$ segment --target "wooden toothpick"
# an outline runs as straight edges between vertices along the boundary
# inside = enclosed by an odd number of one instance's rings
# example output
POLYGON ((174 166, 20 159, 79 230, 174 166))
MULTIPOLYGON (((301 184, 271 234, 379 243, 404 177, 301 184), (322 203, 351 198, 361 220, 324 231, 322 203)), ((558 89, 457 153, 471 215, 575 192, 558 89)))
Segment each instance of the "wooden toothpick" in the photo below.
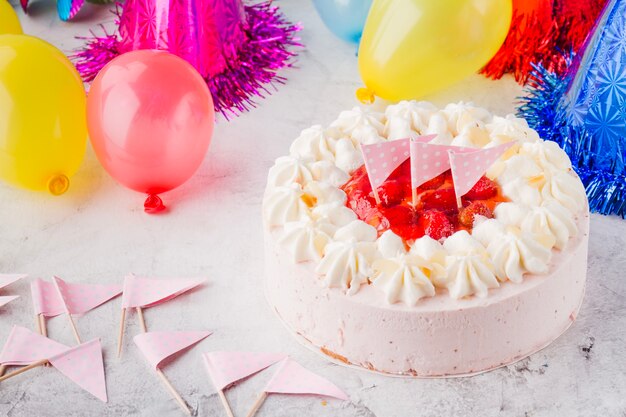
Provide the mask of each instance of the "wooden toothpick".
POLYGON ((228 417, 234 417, 234 415, 231 408, 229 403, 228 403, 227 399, 224 394, 223 390, 219 389, 217 392, 223 405, 225 410, 228 417))
POLYGON ((42 314, 39 315, 40 329, 40 333, 45 337, 47 337, 47 330, 46 319, 44 315, 42 314))
POLYGON ((463 208, 461 198, 460 196, 457 196, 456 199, 457 206, 459 211, 461 211, 463 208))
POLYGON ((36 328, 37 332, 41 335, 43 334, 42 331, 41 326, 41 322, 40 315, 39 314, 35 314, 36 328))
POLYGON ((377 189, 373 189, 373 192, 375 200, 377 205, 380 205, 381 203, 381 202, 377 189))
POLYGON ((143 313, 143 311, 141 307, 136 307, 136 310, 138 314, 141 330, 145 333, 147 332, 147 329, 144 316, 143 313))
POLYGON ((6 370, 6 365, 0 365, 0 376, 1 378, 4 374, 6 370))
POLYGON ((43 359, 39 361, 38 361, 26 366, 0 377, 0 382, 4 381, 5 380, 18 375, 29 370, 45 364, 49 362, 48 361, 47 359, 43 359))
POLYGON ((416 207, 417 205, 417 197, 418 199, 417 192, 417 188, 413 188, 412 186, 412 203, 413 207, 416 207))
POLYGON ((69 320, 70 325, 74 334, 76 340, 78 344, 81 344, 82 343, 75 324, 73 319, 70 313, 68 312, 67 311, 67 316, 69 320))
POLYGON ((192 415, 191 411, 188 406, 163 373, 160 369, 157 369, 157 374, 160 378, 168 390, 174 398, 178 403, 183 411, 188 415, 192 415))
POLYGON ((118 349, 117 354, 119 359, 121 356, 122 346, 125 324, 126 308, 122 308, 122 312, 119 330, 118 343, 118 349))
POLYGON ((253 417, 257 412, 260 408, 267 397, 267 393, 266 392, 262 392, 258 397, 256 401, 248 413, 246 417, 253 417))

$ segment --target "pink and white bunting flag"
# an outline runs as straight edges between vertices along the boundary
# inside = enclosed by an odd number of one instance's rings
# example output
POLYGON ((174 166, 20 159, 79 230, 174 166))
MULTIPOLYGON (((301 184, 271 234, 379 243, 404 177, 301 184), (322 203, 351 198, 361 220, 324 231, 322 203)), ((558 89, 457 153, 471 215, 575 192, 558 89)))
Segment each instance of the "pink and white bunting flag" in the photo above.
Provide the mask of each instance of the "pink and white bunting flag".
POLYGON ((22 274, 0 274, 0 289, 1 289, 17 281, 26 277, 28 275, 22 274))
POLYGON ((131 274, 125 278, 123 287, 122 308, 147 307, 151 307, 174 298, 204 283, 206 279, 154 279, 138 277, 131 274))
POLYGON ((28 329, 20 326, 13 326, 8 338, 0 354, 0 364, 7 365, 27 365, 59 354, 71 348, 39 334, 35 333, 28 329))
POLYGON ((160 368, 164 361, 179 352, 194 345, 202 340, 212 334, 212 332, 206 331, 186 331, 164 332, 149 332, 140 334, 134 337, 134 342, 150 364, 155 370, 160 368))
POLYGON ((306 369, 290 358, 286 358, 281 363, 275 374, 268 383, 264 391, 268 393, 297 394, 303 394, 327 396, 347 401, 349 398, 344 392, 332 383, 324 378, 306 369))
POLYGON ((2 307, 12 301, 20 297, 18 296, 0 296, 0 307, 2 307))
POLYGON ((412 141, 410 144, 411 166, 411 185, 414 190, 423 184, 450 169, 450 163, 448 151, 452 150, 458 153, 469 152, 477 150, 476 148, 471 148, 434 144, 427 143, 424 141, 412 141))
POLYGON ((84 284, 68 283, 54 275, 53 281, 63 302, 65 312, 72 314, 83 314, 99 306, 116 297, 122 293, 122 286, 118 284, 84 284))
POLYGON ((101 345, 99 339, 95 339, 64 351, 49 358, 49 362, 58 370, 79 386, 102 401, 107 402, 107 397, 105 377, 101 345))
POLYGON ((509 142, 493 147, 480 149, 470 152, 455 152, 453 149, 448 151, 454 186, 456 196, 459 198, 469 192, 472 188, 489 168, 515 143, 509 142))
POLYGON ((42 314, 47 317, 53 317, 65 313, 65 306, 61 297, 55 285, 52 283, 38 278, 31 282, 31 295, 36 315, 42 314))
POLYGON ((213 383, 217 390, 222 390, 234 383, 250 376, 286 358, 286 354, 274 353, 250 352, 238 352, 216 351, 203 354, 203 358, 206 366, 207 371, 213 383))
POLYGON ((373 190, 375 190, 384 183, 394 170, 409 158, 409 143, 410 139, 407 138, 366 145, 361 143, 361 148, 367 173, 373 190))

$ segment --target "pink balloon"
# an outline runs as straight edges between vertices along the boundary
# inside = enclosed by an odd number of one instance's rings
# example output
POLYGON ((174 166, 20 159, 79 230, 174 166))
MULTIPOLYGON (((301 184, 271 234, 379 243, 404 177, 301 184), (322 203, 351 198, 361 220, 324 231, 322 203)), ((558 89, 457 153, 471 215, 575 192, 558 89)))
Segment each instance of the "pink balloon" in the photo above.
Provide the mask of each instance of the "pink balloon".
POLYGON ((205 82, 199 73, 186 61, 168 52, 151 50, 139 50, 120 55, 106 65, 92 83, 87 100, 87 119, 90 138, 97 157, 108 173, 124 186, 149 195, 145 205, 147 212, 159 211, 164 207, 157 195, 180 186, 192 176, 203 161, 211 139, 215 117, 212 97, 205 82))

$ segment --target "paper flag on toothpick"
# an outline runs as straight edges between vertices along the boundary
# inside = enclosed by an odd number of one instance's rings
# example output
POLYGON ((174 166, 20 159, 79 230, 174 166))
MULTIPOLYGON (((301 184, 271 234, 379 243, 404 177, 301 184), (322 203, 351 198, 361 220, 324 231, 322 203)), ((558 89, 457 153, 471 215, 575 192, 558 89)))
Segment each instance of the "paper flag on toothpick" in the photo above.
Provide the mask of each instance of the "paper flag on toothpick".
POLYGON ((27 365, 40 360, 49 358, 53 356, 61 353, 69 349, 69 347, 48 338, 35 333, 30 330, 20 326, 13 326, 8 338, 0 354, 0 364, 7 365, 27 365))
POLYGON ((348 396, 334 384, 322 377, 306 369, 296 362, 289 358, 285 358, 281 363, 275 374, 268 383, 264 391, 268 393, 297 394, 303 394, 318 395, 337 398, 343 400, 349 400, 348 396))
POLYGON ((62 373, 82 388, 104 402, 107 402, 106 386, 101 344, 98 338, 69 349, 49 358, 49 362, 62 373))
POLYGON ((212 381, 217 390, 222 390, 228 386, 240 380, 250 376, 284 359, 287 355, 278 353, 237 352, 216 351, 205 353, 203 356, 207 370, 212 381))
POLYGON ((472 188, 489 168, 515 143, 509 142, 494 147, 479 149, 472 152, 457 152, 453 150, 448 151, 455 192, 457 200, 472 189, 472 188))
POLYGON ((213 332, 205 331, 181 331, 177 332, 149 332, 140 334, 134 337, 134 342, 147 360, 153 368, 159 369, 163 361, 177 353, 199 342, 210 335, 213 332))
POLYGON ((0 307, 2 307, 12 301, 20 297, 18 296, 0 296, 0 307))
POLYGON ((39 279, 39 278, 31 282, 31 295, 36 315, 41 314, 47 317, 53 317, 65 313, 65 307, 62 299, 53 283, 39 279))
POLYGON ((288 357, 282 360, 276 372, 265 388, 258 397, 248 413, 246 417, 253 417, 262 405, 269 394, 276 393, 287 394, 317 395, 331 397, 347 401, 349 398, 343 391, 326 379, 304 368, 296 362, 288 357))
POLYGON ((205 279, 153 279, 138 277, 131 274, 125 278, 123 287, 122 308, 143 307, 150 307, 169 300, 200 285, 206 281, 205 279))
POLYGON ((26 277, 28 275, 22 274, 0 274, 0 289, 1 289, 21 279, 26 277))
POLYGON ((380 199, 378 195, 377 188, 382 185, 396 168, 409 158, 409 138, 395 140, 366 145, 361 143, 361 149, 368 177, 377 202, 380 203, 380 199))
POLYGON ((450 169, 450 162, 448 154, 449 149, 457 152, 467 152, 476 151, 478 148, 471 148, 443 145, 426 143, 425 141, 411 141, 410 145, 411 169, 411 184, 413 190, 450 169))
POLYGON ((122 286, 118 284, 84 284, 68 283, 54 275, 53 279, 57 287, 67 311, 72 314, 83 314, 99 306, 116 297, 122 293, 122 286))

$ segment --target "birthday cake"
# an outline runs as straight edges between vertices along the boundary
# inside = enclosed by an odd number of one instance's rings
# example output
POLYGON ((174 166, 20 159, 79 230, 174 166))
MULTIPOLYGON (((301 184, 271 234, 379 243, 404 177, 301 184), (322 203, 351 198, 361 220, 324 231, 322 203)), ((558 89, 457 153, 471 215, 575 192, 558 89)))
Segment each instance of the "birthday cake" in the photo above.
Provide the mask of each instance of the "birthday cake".
POLYGON ((363 107, 343 112, 327 129, 317 125, 304 130, 292 144, 288 156, 280 157, 270 170, 263 203, 266 259, 266 294, 271 307, 301 341, 339 363, 393 375, 429 377, 475 374, 514 362, 549 345, 575 321, 585 290, 589 214, 585 191, 566 154, 553 142, 543 141, 523 120, 510 115, 502 118, 472 104, 451 104, 442 109, 426 102, 401 102, 378 112, 363 107))

